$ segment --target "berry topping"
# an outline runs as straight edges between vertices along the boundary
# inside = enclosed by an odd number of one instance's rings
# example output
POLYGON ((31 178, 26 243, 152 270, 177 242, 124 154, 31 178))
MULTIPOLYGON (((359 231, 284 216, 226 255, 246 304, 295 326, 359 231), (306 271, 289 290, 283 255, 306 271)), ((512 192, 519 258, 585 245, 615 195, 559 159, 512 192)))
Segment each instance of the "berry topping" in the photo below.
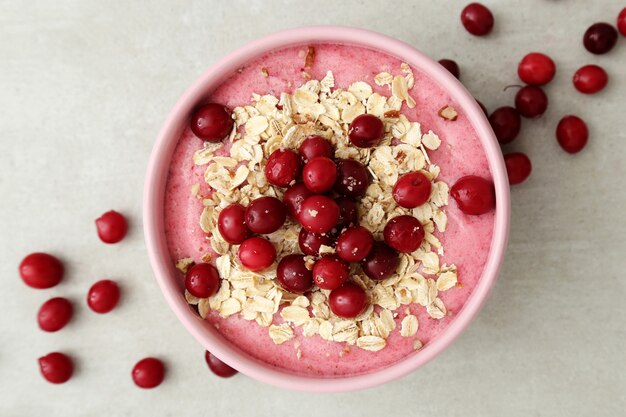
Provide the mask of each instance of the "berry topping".
POLYGON ((284 289, 293 293, 304 293, 312 288, 313 284, 312 272, 305 265, 304 257, 300 255, 288 255, 281 259, 277 268, 277 278, 279 282, 284 289))
POLYGON ((301 211, 297 219, 303 227, 310 232, 317 233, 324 233, 333 229, 337 224, 339 217, 339 207, 335 201, 328 197, 321 195, 313 195, 304 200, 301 206, 301 211))
POLYGON ((335 163, 330 159, 326 157, 315 157, 307 162, 303 170, 303 182, 309 190, 315 193, 323 193, 330 190, 333 186, 337 177, 337 169, 335 163))
POLYGON ((218 271, 213 265, 206 263, 199 263, 190 268, 185 275, 185 287, 189 293, 198 298, 207 298, 215 294, 219 290, 221 283, 218 271))
POLYGON ((493 15, 489 9, 480 3, 471 3, 464 8, 461 13, 461 21, 466 30, 470 33, 476 36, 484 36, 491 32, 494 25, 494 19, 493 15))
POLYGON ((319 256, 319 252, 321 245, 330 246, 334 244, 332 237, 328 234, 319 234, 307 231, 306 229, 302 228, 299 233, 298 241, 300 249, 304 254, 312 256, 319 256))
POLYGON ((328 255, 322 257, 314 264, 312 273, 315 284, 322 289, 332 290, 339 287, 347 281, 349 274, 349 265, 334 255, 328 255))
POLYGON ((335 200, 339 207, 340 212, 339 219, 336 227, 340 230, 345 227, 347 227, 356 224, 358 221, 358 212, 356 204, 354 201, 347 197, 340 197, 335 199, 335 200))
POLYGON ((263 234, 267 234, 272 233, 279 229, 285 222, 287 214, 287 209, 281 201, 274 197, 267 196, 258 198, 252 201, 247 208, 245 214, 245 223, 249 230, 254 233, 263 234))
POLYGON ((73 312, 72 304, 66 298, 56 297, 45 302, 40 308, 37 315, 38 324, 41 329, 47 332, 56 332, 65 326, 71 319, 73 312))
POLYGON ((540 87, 532 86, 525 86, 520 89, 516 95, 515 100, 515 106, 520 115, 527 118, 538 118, 546 111, 548 104, 548 98, 544 92, 540 87))
POLYGON ((389 220, 384 229, 384 239, 387 244, 388 245, 399 252, 406 253, 413 252, 419 248, 424 238, 425 234, 421 223, 415 217, 407 215, 400 215, 389 220))
POLYGON ((62 280, 64 272, 63 264, 55 257, 46 253, 33 253, 26 256, 19 265, 19 273, 24 283, 30 287, 38 289, 43 289, 50 288, 56 285, 62 280))
POLYGON ((297 219, 298 216, 301 210, 301 204, 305 199, 314 194, 307 187, 304 183, 297 183, 288 188, 283 195, 283 202, 285 205, 289 214, 292 218, 297 219))
POLYGON ((518 65, 518 77, 524 82, 530 85, 540 86, 549 83, 553 78, 556 72, 556 66, 553 60, 545 54, 536 52, 527 54, 518 65))
POLYGON ((354 318, 356 317, 365 310, 368 304, 368 299, 367 295, 363 289, 354 283, 347 283, 333 290, 332 291, 329 296, 329 305, 331 310, 335 315, 346 318, 354 318))
POLYGON ((228 378, 233 376, 239 372, 223 362, 207 350, 205 353, 205 360, 210 370, 217 376, 224 378, 228 378))
POLYGON ((504 160, 510 185, 515 185, 523 182, 527 179, 531 172, 532 167, 530 159, 523 153, 520 152, 511 153, 504 156, 504 160))
POLYGON ((604 89, 608 82, 608 75, 602 67, 595 65, 586 65, 577 70, 573 78, 573 82, 576 89, 582 93, 587 94, 594 94, 604 89))
POLYGON ((322 137, 318 136, 310 136, 303 141, 299 148, 299 152, 301 156, 305 161, 309 161, 317 157, 321 157, 332 158, 333 155, 331 143, 327 140, 322 137))
POLYGON ((276 259, 276 252, 272 243, 265 239, 260 237, 253 237, 244 241, 240 246, 238 250, 238 256, 241 264, 249 270, 255 272, 261 271, 271 266, 276 259))
POLYGON ((119 242, 125 237, 128 228, 126 219, 123 215, 115 211, 112 210, 105 213, 95 221, 98 235, 101 240, 105 243, 111 244, 119 242))
POLYGON ((399 262, 399 258, 398 253, 386 244, 382 242, 376 242, 373 247, 370 253, 361 263, 362 271, 370 278, 376 280, 383 280, 390 277, 396 272, 399 262))
POLYGON ((364 195, 366 190, 369 185, 369 178, 367 170, 362 164, 357 161, 349 159, 345 159, 337 162, 337 179, 334 188, 339 194, 355 198, 364 195))
POLYGON ((431 193, 431 182, 422 172, 412 172, 402 175, 397 181, 393 188, 392 194, 394 199, 401 207, 408 208, 416 208, 427 202, 431 193))
POLYGON ((74 368, 72 359, 65 354, 58 352, 52 352, 38 359, 40 370, 44 378, 49 382, 56 384, 60 384, 69 380, 73 373, 74 368))
POLYGON ((470 215, 480 215, 488 212, 495 208, 495 190, 492 182, 486 179, 476 176, 471 175, 460 178, 451 188, 450 194, 456 202, 460 210, 464 213, 470 215))
POLYGON ((358 262, 364 259, 372 249, 374 241, 372 233, 367 229, 361 226, 354 226, 344 231, 337 239, 336 250, 338 256, 342 259, 348 262, 358 262))
POLYGON ((585 146, 588 140, 589 133, 586 123, 578 117, 573 115, 569 115, 562 118, 559 123, 556 130, 556 136, 559 144, 567 153, 576 153, 582 150, 585 146))
POLYGON ((190 118, 191 129, 196 136, 204 141, 215 142, 219 142, 231 133, 234 122, 228 109, 220 104, 214 103, 210 103, 201 106, 194 110, 190 118))
POLYGON ((519 134, 521 127, 521 117, 515 108, 507 106, 496 109, 489 117, 489 121, 499 143, 504 144, 512 142, 519 134))
POLYGON ((270 184, 280 187, 287 187, 298 178, 302 167, 302 162, 300 156, 291 150, 285 149, 286 150, 278 149, 269 156, 265 169, 265 176, 270 184))
POLYGON ((231 244, 240 244, 251 234, 245 224, 245 209, 241 204, 233 203, 221 210, 218 219, 218 229, 225 241, 231 244))
POLYGON ((134 382, 138 387, 146 389, 154 388, 161 384, 164 379, 165 373, 165 367, 161 360, 151 357, 143 359, 136 363, 132 370, 132 378, 134 382))
POLYGON ((348 134, 350 142, 355 146, 362 148, 368 148, 377 146, 381 141, 384 135, 384 123, 377 117, 370 114, 363 114, 358 116, 351 122, 349 132, 348 134))
POLYGON ((604 54, 610 51, 616 44, 618 35, 617 30, 611 25, 607 23, 595 23, 588 28, 584 34, 583 39, 583 44, 588 51, 594 54, 604 54))

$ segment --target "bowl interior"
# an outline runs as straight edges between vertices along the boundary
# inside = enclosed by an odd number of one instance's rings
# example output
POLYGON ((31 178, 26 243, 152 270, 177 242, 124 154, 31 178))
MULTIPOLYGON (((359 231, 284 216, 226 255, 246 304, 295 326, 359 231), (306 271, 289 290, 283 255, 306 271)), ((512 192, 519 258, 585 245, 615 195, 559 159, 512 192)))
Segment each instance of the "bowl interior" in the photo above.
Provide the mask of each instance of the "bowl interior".
POLYGON ((405 375, 430 360, 448 346, 465 328, 477 313, 493 285, 501 264, 508 236, 509 208, 509 187, 500 149, 485 116, 475 100, 456 79, 437 63, 403 42, 369 31, 343 27, 307 27, 277 33, 252 42, 234 52, 213 65, 186 91, 169 115, 159 135, 150 159, 144 191, 144 231, 150 259, 157 280, 169 305, 186 328, 201 344, 225 362, 247 375, 265 382, 286 388, 310 391, 345 391, 365 388, 381 384, 405 375), (206 321, 200 318, 195 310, 188 305, 183 295, 183 285, 170 257, 165 238, 163 217, 164 195, 170 160, 180 136, 186 126, 190 111, 238 68, 256 57, 275 49, 309 43, 330 43, 351 44, 378 50, 394 56, 423 71, 440 84, 461 107, 471 122, 485 151, 496 190, 497 204, 491 247, 481 279, 462 309, 443 333, 417 353, 391 366, 364 375, 330 378, 317 378, 297 375, 280 370, 251 357, 226 340, 206 321))

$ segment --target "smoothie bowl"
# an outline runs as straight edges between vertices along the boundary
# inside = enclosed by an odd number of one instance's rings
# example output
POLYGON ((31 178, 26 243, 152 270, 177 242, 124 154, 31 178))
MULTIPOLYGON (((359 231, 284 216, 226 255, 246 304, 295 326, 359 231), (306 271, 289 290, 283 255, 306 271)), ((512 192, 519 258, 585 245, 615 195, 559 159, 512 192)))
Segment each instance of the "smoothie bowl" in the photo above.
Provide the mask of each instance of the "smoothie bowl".
POLYGON ((474 98, 442 67, 403 42, 368 31, 339 27, 308 27, 274 34, 246 45, 211 67, 179 100, 161 131, 150 160, 145 188, 144 227, 151 264, 167 302, 187 329, 209 351, 234 368, 258 380, 290 389, 337 392, 372 387, 405 375, 435 357, 458 336, 478 312, 495 281, 506 246, 509 210, 508 184, 501 153, 489 124, 474 98))

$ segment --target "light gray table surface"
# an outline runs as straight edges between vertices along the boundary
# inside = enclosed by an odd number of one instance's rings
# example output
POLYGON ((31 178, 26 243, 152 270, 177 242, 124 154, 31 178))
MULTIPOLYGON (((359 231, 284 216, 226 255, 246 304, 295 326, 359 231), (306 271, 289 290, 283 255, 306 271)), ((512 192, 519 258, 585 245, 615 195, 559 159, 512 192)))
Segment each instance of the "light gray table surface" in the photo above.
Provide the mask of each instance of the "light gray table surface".
POLYGON ((621 38, 615 50, 605 56, 593 56, 582 47, 582 33, 595 21, 614 21, 624 2, 612 0, 485 0, 496 16, 496 30, 487 38, 473 38, 460 26, 459 13, 466 2, 452 1, 149 1, 0 1, 0 292, 0 416, 282 416, 359 415, 446 416, 619 416, 626 411, 626 190, 626 39, 621 38), (206 370, 202 349, 170 312, 152 276, 141 229, 142 188, 148 156, 162 121, 183 91, 209 65, 243 43, 277 30, 311 24, 344 24, 372 29, 402 39, 435 58, 450 57, 460 62, 463 83, 490 109, 513 102, 514 88, 503 92, 504 86, 517 83, 516 65, 525 52, 546 51, 558 62, 557 78, 546 88, 551 104, 544 118, 524 122, 522 136, 510 149, 526 151, 535 165, 531 179, 512 190, 511 239, 505 263, 494 293, 475 322, 446 352, 408 377, 370 391, 327 395, 291 392, 265 385, 242 375, 221 381, 206 370), (17 276, 17 264, 30 251, 50 251, 65 259, 68 269, 64 283, 49 291, 28 289, 17 276), (35 316, 40 303, 54 295, 68 296, 78 304, 74 321, 63 331, 48 335, 37 328, 35 316), (577 113, 588 121, 592 139, 580 155, 569 156, 559 148, 553 135, 557 120, 566 113, 577 113), (82 301, 91 282, 108 276, 120 280, 124 299, 113 313, 101 316, 89 312, 82 301), (52 350, 65 350, 76 356, 78 368, 73 380, 59 387, 42 380, 35 359, 52 350), (131 233, 123 243, 107 247, 97 240, 92 221, 110 207, 129 214, 131 233), (137 360, 149 354, 164 357, 169 367, 167 379, 158 389, 147 391, 134 387, 129 371, 137 360), (607 90, 594 96, 582 96, 570 84, 574 69, 589 62, 602 64, 612 77, 607 90))

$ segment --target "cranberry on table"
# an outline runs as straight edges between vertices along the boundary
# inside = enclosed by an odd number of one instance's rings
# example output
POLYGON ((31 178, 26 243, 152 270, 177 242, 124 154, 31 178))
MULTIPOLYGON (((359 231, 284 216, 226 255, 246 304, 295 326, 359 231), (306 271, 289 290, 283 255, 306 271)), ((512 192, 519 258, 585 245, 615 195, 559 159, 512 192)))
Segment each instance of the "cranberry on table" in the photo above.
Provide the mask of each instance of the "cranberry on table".
POLYGON ((314 281, 317 286, 322 289, 332 290, 339 287, 347 281, 349 274, 349 265, 340 259, 335 255, 326 255, 321 258, 314 264, 312 272, 314 281))
POLYGON ((21 262, 19 266, 19 273, 24 283, 30 287, 38 289, 43 289, 50 288, 56 285, 62 280, 64 272, 64 268, 59 259, 49 254, 48 253, 32 253, 26 256, 21 262))
POLYGON ((333 238, 328 234, 320 234, 307 231, 305 228, 302 228, 299 233, 298 242, 301 250, 304 254, 312 256, 319 256, 319 252, 321 245, 329 246, 333 246, 334 242, 333 238))
POLYGON ((392 195, 394 199, 401 207, 408 208, 416 208, 427 202, 431 193, 431 180, 422 173, 417 171, 405 174, 399 178, 393 188, 392 195))
POLYGON ((424 238, 425 234, 421 223, 415 217, 408 215, 400 215, 389 220, 384 229, 384 241, 392 248, 403 253, 409 253, 413 252, 419 248, 424 238))
POLYGON ((361 226, 354 226, 344 231, 337 239, 336 250, 337 255, 342 259, 348 262, 358 262, 364 259, 369 253, 373 247, 374 239, 372 233, 367 229, 361 226))
POLYGON ((622 36, 626 36, 626 8, 622 9, 618 16, 617 21, 617 27, 622 36))
POLYGON ((132 378, 134 382, 138 387, 146 389, 155 388, 163 382, 165 374, 165 368, 162 361, 153 357, 149 357, 143 359, 136 363, 132 370, 132 378))
POLYGON ((262 234, 267 234, 272 233, 279 229, 285 222, 287 214, 287 209, 281 201, 274 197, 267 196, 258 198, 252 201, 248 206, 245 213, 245 223, 249 230, 255 233, 262 234))
POLYGON ((301 294, 311 289, 313 285, 312 271, 306 267, 304 257, 301 255, 294 254, 283 257, 277 266, 277 280, 284 289, 293 293, 297 293, 301 294))
POLYGON ((461 11, 461 20, 463 25, 468 32, 476 36, 484 36, 492 31, 494 24, 494 19, 493 15, 489 9, 480 3, 470 3, 461 11))
POLYGON ((222 209, 218 217, 218 229, 225 241, 231 244, 240 244, 251 234, 245 223, 245 209, 241 204, 233 203, 222 209))
POLYGON ((610 51, 616 44, 618 36, 617 30, 610 24, 602 22, 603 23, 596 23, 590 26, 586 31, 583 37, 583 44, 588 51, 594 54, 604 54, 610 51))
POLYGON ((489 121, 499 143, 503 144, 507 144, 513 141, 518 136, 521 129, 521 118, 518 112, 515 108, 506 106, 496 109, 489 117, 489 121))
POLYGON ((115 281, 109 280, 100 280, 92 285, 88 292, 87 301, 88 306, 95 312, 101 314, 107 313, 114 309, 118 302, 120 297, 120 293, 119 288, 115 281))
POLYGON ((556 135, 558 142, 565 151, 572 154, 581 151, 587 143, 589 134, 586 123, 578 117, 573 115, 568 115, 561 119, 557 126, 556 135))
POLYGON ((340 287, 332 290, 329 296, 329 306, 332 312, 336 315, 345 318, 355 318, 365 310, 368 304, 368 297, 364 290, 359 286, 353 283, 346 283, 340 287))
POLYGON ((358 223, 358 212, 356 203, 351 199, 347 197, 339 197, 335 199, 335 200, 339 207, 340 212, 339 219, 337 225, 338 229, 352 225, 358 223))
POLYGON ((459 79, 460 77, 460 70, 458 65, 454 60, 448 59, 442 59, 438 61, 440 65, 441 65, 449 71, 455 78, 459 79))
POLYGON ((261 271, 272 265, 276 259, 276 252, 272 243, 265 239, 260 237, 253 237, 244 241, 238 249, 238 257, 243 266, 249 270, 255 272, 261 271))
POLYGON ((216 103, 210 103, 196 108, 193 112, 190 119, 191 129, 196 136, 204 141, 215 142, 219 142, 229 135, 233 128, 234 122, 231 116, 231 112, 225 107, 216 103))
POLYGON ((515 97, 515 107, 521 116, 529 118, 538 118, 546 111, 548 104, 548 99, 546 94, 540 87, 534 86, 525 86, 518 91, 515 97))
POLYGON ((456 202, 460 210, 464 213, 470 215, 481 215, 486 213, 495 208, 495 190, 492 182, 481 177, 470 175, 461 178, 452 186, 450 194, 456 202))
POLYGON ((299 148, 299 152, 302 157, 305 161, 309 161, 317 157, 321 157, 332 158, 333 155, 331 143, 327 140, 319 136, 315 135, 307 138, 302 142, 299 148))
POLYGON ((524 182, 530 175, 532 169, 531 160, 523 153, 519 152, 515 152, 505 155, 504 156, 504 160, 510 185, 515 185, 524 182))
POLYGON ((364 195, 369 185, 369 177, 367 169, 360 162, 350 159, 345 159, 337 162, 337 180, 334 187, 335 191, 344 196, 356 198, 364 195))
POLYGON ((377 146, 381 141, 384 135, 384 125, 380 118, 370 114, 363 114, 358 116, 351 122, 349 132, 348 134, 350 142, 355 146, 362 148, 368 148, 377 146))
POLYGON ((105 243, 112 244, 121 241, 126 235, 128 227, 125 217, 121 214, 113 210, 112 210, 105 213, 95 221, 98 235, 101 240, 105 243))
POLYGON ((214 355, 207 350, 205 353, 205 360, 210 370, 217 376, 224 378, 228 378, 233 376, 239 372, 223 362, 214 355))
POLYGON ((324 233, 330 231, 336 226, 339 219, 339 207, 335 201, 328 197, 321 195, 313 195, 304 200, 301 206, 301 211, 298 217, 299 222, 307 231, 315 233, 324 233))
POLYGON ((292 218, 296 219, 301 210, 301 205, 304 200, 308 197, 314 194, 314 193, 310 191, 304 183, 297 183, 288 188, 283 195, 283 202, 285 205, 289 214, 292 218))
POLYGON ((60 297, 55 297, 45 302, 40 308, 37 315, 37 319, 40 329, 49 332, 55 332, 63 328, 71 319, 73 312, 73 306, 68 299, 60 297))
POLYGON ((269 156, 265 169, 265 176, 270 184, 281 187, 286 187, 298 178, 302 167, 302 162, 300 156, 294 152, 288 149, 278 149, 269 156))
POLYGON ((218 271, 214 266, 208 263, 197 263, 187 271, 185 277, 185 287, 189 293, 198 298, 207 298, 212 296, 219 290, 221 283, 218 271))
POLYGON ((302 178, 304 183, 309 190, 315 193, 323 193, 330 190, 333 186, 337 177, 337 169, 335 163, 330 159, 326 157, 316 157, 308 161, 303 169, 302 178))
POLYGON ((553 78, 556 72, 556 66, 553 60, 548 56, 544 54, 536 52, 527 54, 518 65, 518 75, 521 80, 530 85, 535 85, 540 86, 549 83, 553 78))
POLYGON ((361 267, 364 273, 370 278, 376 280, 383 280, 390 277, 396 272, 399 262, 399 257, 396 251, 383 242, 376 242, 373 247, 370 253, 361 263, 361 267))
POLYGON ((38 359, 40 370, 42 375, 47 381, 56 384, 66 383, 71 377, 73 373, 74 367, 72 359, 68 356, 60 352, 52 352, 38 359))
POLYGON ((604 89, 608 82, 608 75, 602 67, 595 65, 586 65, 577 70, 573 78, 573 82, 576 89, 582 93, 587 94, 594 94, 604 89))

